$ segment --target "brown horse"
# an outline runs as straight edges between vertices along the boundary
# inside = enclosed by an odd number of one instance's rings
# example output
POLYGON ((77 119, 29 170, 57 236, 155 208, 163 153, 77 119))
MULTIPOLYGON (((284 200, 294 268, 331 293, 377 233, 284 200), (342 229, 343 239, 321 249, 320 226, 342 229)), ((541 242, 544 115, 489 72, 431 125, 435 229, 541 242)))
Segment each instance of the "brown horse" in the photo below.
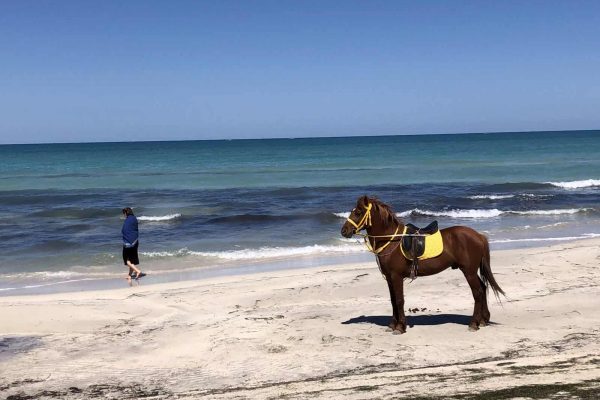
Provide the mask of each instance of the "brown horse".
MULTIPOLYGON (((395 333, 406 333, 406 320, 404 309, 403 281, 410 276, 412 262, 405 257, 398 247, 400 246, 404 224, 394 213, 389 206, 374 198, 363 196, 358 199, 356 206, 341 229, 341 234, 348 239, 363 229, 367 232, 366 238, 369 249, 375 253, 381 270, 387 281, 394 315, 389 326, 395 333)), ((473 229, 463 226, 453 226, 440 230, 443 241, 443 252, 437 257, 419 261, 418 276, 424 276, 436 274, 450 267, 460 269, 463 273, 472 291, 475 303, 473 315, 469 325, 469 330, 476 330, 490 322, 490 314, 487 303, 487 282, 499 300, 499 293, 505 295, 493 276, 490 266, 490 256, 487 238, 473 229), (481 279, 477 274, 479 269, 481 279)))

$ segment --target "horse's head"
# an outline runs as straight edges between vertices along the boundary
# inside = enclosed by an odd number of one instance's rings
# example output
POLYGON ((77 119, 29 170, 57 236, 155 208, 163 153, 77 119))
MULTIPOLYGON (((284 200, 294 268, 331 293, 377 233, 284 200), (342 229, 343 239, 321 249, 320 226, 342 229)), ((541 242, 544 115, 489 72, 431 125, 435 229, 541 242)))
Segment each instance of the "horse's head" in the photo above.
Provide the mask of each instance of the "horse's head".
POLYGON ((341 229, 342 236, 349 238, 363 229, 371 225, 371 212, 373 205, 372 200, 367 196, 361 196, 357 201, 355 208, 351 212, 341 229))
POLYGON ((357 201, 355 208, 351 212, 341 229, 342 236, 349 238, 364 229, 384 230, 390 226, 396 226, 402 223, 395 216, 390 207, 376 199, 365 196, 361 196, 357 201))

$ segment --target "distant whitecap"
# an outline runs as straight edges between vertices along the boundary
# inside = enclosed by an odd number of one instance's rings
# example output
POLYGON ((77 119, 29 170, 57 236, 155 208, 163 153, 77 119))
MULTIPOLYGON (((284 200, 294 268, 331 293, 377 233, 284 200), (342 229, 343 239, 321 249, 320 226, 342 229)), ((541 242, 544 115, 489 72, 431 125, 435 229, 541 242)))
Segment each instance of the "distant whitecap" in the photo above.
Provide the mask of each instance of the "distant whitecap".
POLYGON ((486 199, 493 200, 506 199, 515 197, 515 195, 474 195, 472 196, 468 196, 468 198, 473 199, 486 199))
POLYGON ((175 214, 171 214, 163 216, 140 216, 136 218, 140 221, 146 221, 155 222, 168 221, 176 219, 181 217, 181 214, 177 213, 175 214))

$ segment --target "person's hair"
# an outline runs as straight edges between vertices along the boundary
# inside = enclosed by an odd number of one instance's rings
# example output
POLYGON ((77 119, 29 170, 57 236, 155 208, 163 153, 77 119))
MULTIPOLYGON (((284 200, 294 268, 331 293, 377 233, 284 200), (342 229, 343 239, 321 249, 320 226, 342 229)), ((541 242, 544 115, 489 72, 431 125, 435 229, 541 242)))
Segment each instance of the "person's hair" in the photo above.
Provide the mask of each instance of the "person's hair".
POLYGON ((126 216, 133 215, 133 211, 130 207, 126 207, 122 209, 122 213, 126 215, 126 216))

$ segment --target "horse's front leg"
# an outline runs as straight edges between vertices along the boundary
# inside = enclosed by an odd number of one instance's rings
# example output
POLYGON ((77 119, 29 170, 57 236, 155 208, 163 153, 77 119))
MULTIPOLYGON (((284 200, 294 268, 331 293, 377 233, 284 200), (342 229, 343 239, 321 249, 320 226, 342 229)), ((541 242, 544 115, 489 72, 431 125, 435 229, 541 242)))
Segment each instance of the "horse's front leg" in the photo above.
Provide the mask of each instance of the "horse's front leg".
POLYGON ((392 289, 394 293, 395 301, 394 310, 396 323, 392 328, 395 333, 399 333, 401 334, 406 332, 406 319, 404 311, 404 302, 403 287, 404 279, 401 274, 396 273, 391 275, 391 279, 392 289))
POLYGON ((395 329, 398 323, 399 316, 394 289, 392 282, 391 276, 387 275, 385 275, 389 291, 392 308, 393 312, 392 319, 389 325, 388 325, 391 330, 395 329))

